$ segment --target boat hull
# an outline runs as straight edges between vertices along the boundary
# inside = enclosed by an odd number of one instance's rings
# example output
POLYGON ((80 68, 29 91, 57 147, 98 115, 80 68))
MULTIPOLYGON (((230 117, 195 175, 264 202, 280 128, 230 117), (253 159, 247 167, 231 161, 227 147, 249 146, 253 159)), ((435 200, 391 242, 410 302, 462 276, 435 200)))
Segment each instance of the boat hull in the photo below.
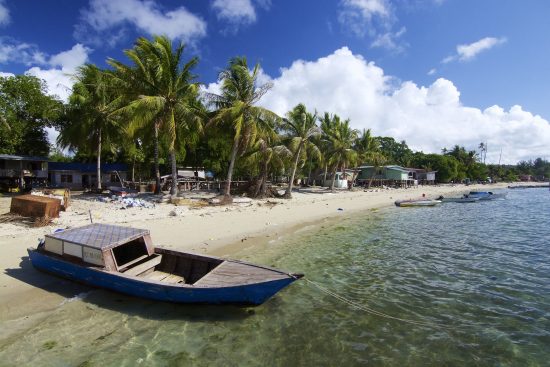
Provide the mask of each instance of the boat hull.
POLYGON ((448 203, 450 202, 455 203, 469 203, 476 202, 480 200, 480 198, 476 197, 469 197, 467 198, 446 198, 440 199, 443 201, 441 202, 448 203))
POLYGON ((98 268, 82 266, 42 252, 29 247, 28 252, 32 264, 36 269, 74 281, 95 287, 102 288, 138 297, 155 300, 178 303, 227 304, 239 304, 258 305, 263 303, 279 291, 297 279, 291 276, 286 278, 258 283, 221 287, 204 287, 189 285, 174 285, 151 281, 147 281, 136 277, 125 276, 119 273, 107 271, 98 268))
POLYGON ((434 206, 442 202, 438 200, 416 200, 410 201, 406 200, 408 201, 397 201, 396 200, 395 205, 399 207, 413 207, 430 206, 434 206))

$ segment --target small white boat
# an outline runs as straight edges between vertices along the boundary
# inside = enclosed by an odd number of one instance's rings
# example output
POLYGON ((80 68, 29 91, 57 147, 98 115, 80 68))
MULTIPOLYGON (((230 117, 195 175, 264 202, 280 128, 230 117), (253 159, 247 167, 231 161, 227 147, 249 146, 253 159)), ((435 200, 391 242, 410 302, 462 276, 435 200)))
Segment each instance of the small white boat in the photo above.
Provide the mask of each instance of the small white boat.
POLYGON ((395 205, 399 207, 408 207, 427 206, 434 206, 441 203, 442 202, 441 200, 423 199, 411 199, 407 200, 399 200, 395 201, 395 205))

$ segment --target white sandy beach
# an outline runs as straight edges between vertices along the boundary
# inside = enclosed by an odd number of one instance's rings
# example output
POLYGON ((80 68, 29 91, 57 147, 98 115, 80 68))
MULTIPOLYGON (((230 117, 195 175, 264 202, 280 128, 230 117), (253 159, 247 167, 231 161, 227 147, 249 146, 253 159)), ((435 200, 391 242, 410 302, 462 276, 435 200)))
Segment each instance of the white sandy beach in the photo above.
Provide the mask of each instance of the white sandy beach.
MULTIPOLYGON (((206 206, 195 208, 164 203, 156 204, 154 208, 125 207, 120 203, 103 202, 84 196, 74 195, 70 208, 50 225, 45 227, 33 228, 19 224, 8 223, 0 224, 0 247, 2 251, 0 258, 0 321, 14 320, 58 306, 65 299, 63 292, 45 290, 56 288, 54 283, 59 279, 38 272, 28 265, 26 248, 37 245, 37 240, 57 228, 70 228, 90 223, 90 212, 95 223, 112 223, 149 229, 156 245, 227 257, 246 249, 253 252, 256 246, 321 220, 351 215, 377 208, 392 206, 395 200, 421 197, 436 198, 441 195, 454 196, 473 190, 493 190, 508 186, 503 184, 465 186, 461 185, 422 186, 417 188, 403 189, 340 191, 333 193, 306 189, 294 193, 292 200, 278 199, 253 200, 246 203, 236 203, 230 206, 206 206)), ((11 199, 3 196, 0 200, 0 213, 8 212, 11 199)), ((200 194, 191 192, 184 194, 190 199, 200 194)))

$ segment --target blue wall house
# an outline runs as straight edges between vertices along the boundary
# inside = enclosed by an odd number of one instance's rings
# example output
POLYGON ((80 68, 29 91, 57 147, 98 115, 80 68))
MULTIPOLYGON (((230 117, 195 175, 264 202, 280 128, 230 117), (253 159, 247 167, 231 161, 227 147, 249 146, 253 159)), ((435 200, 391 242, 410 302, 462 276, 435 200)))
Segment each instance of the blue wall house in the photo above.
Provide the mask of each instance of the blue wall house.
MULTIPOLYGON (((93 163, 57 162, 49 162, 49 172, 48 176, 50 185, 58 187, 64 187, 76 189, 93 188, 97 186, 97 164, 93 163)), ((114 186, 121 186, 121 182, 127 179, 128 168, 126 164, 116 163, 105 163, 101 165, 101 182, 103 187, 114 186)))

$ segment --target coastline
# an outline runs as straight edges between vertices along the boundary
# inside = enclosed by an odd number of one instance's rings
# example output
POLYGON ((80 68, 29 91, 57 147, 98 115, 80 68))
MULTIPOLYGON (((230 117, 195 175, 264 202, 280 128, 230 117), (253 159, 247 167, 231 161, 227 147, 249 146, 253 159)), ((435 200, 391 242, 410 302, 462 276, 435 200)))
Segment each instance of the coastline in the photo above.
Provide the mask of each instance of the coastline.
MULTIPOLYGON (((57 307, 68 299, 87 289, 39 272, 31 267, 27 259, 26 247, 36 246, 37 239, 57 228, 66 228, 88 224, 90 212, 94 222, 112 223, 149 229, 155 245, 186 251, 229 257, 235 254, 251 253, 255 249, 283 236, 287 238, 298 231, 313 229, 321 223, 334 221, 352 215, 392 206, 395 200, 417 198, 425 194, 428 198, 457 195, 473 190, 493 190, 507 188, 507 183, 488 185, 456 185, 424 186, 406 189, 388 189, 327 192, 313 192, 309 190, 298 190, 290 200, 280 199, 253 200, 246 203, 227 206, 208 206, 195 209, 171 204, 160 204, 152 208, 126 208, 106 203, 75 198, 71 207, 49 226, 38 228, 30 228, 8 223, 0 224, 0 242, 3 252, 0 262, 3 271, 0 277, 0 322, 29 317, 57 307)), ((0 212, 8 212, 10 198, 0 198, 0 212)))

